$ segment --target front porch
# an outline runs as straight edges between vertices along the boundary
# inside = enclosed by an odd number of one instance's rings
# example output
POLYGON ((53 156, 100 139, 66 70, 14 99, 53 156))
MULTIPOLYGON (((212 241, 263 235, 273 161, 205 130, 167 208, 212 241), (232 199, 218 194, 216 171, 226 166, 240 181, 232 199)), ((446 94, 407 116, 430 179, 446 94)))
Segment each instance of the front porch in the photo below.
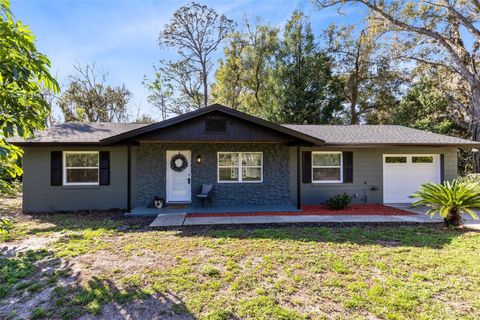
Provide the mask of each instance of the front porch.
POLYGON ((270 205, 218 205, 207 207, 193 207, 189 206, 184 208, 172 207, 167 207, 159 209, 155 208, 139 207, 134 208, 129 212, 125 214, 125 216, 136 217, 148 217, 150 216, 155 217, 161 215, 184 214, 193 214, 232 213, 230 214, 239 213, 272 212, 301 212, 301 210, 296 208, 296 206, 289 204, 282 204, 280 205, 272 204, 270 205))

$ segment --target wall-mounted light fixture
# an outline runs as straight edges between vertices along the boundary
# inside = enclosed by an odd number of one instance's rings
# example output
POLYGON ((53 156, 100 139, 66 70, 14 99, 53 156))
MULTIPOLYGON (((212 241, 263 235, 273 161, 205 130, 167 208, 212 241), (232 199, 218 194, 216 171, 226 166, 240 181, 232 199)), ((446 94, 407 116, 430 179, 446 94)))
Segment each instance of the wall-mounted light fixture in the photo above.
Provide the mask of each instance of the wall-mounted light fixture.
POLYGON ((198 164, 200 164, 202 160, 202 159, 200 154, 198 154, 196 158, 197 165, 198 164))

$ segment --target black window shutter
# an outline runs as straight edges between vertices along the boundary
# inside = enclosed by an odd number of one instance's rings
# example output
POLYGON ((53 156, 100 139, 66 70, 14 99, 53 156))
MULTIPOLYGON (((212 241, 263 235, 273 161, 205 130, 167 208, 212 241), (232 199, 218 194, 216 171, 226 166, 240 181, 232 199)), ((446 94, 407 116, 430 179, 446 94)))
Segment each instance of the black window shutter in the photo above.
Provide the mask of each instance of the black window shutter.
POLYGON ((444 154, 440 154, 440 181, 442 184, 445 180, 445 158, 444 154))
POLYGON ((302 182, 305 183, 311 183, 312 181, 312 152, 310 151, 303 151, 302 154, 302 182))
POLYGON ((100 151, 99 154, 99 184, 102 185, 109 185, 110 183, 110 152, 106 151, 100 151))
POLYGON ((347 152, 343 152, 343 182, 346 183, 352 183, 353 181, 353 152, 351 152, 345 151, 347 152))
POLYGON ((54 186, 60 186, 63 184, 62 169, 62 152, 60 151, 52 151, 51 154, 51 185, 54 186))

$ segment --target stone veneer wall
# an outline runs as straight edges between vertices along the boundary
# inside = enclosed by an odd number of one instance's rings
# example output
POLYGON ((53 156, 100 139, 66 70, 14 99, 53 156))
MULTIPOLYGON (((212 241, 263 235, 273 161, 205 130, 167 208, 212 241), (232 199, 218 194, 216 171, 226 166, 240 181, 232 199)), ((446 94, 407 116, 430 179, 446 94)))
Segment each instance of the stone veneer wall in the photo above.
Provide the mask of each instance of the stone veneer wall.
POLYGON ((166 150, 191 150, 192 154, 191 168, 192 178, 192 206, 199 206, 200 202, 195 196, 199 191, 202 184, 214 184, 214 205, 231 205, 280 204, 290 203, 289 186, 289 151, 288 146, 279 144, 259 144, 255 143, 243 144, 211 143, 181 143, 177 144, 169 143, 143 143, 138 146, 137 153, 137 203, 141 206, 152 206, 154 196, 166 197, 166 150), (263 151, 263 183, 217 183, 217 153, 222 151, 247 151, 254 152, 263 151), (196 155, 201 155, 202 163, 196 164, 196 155))

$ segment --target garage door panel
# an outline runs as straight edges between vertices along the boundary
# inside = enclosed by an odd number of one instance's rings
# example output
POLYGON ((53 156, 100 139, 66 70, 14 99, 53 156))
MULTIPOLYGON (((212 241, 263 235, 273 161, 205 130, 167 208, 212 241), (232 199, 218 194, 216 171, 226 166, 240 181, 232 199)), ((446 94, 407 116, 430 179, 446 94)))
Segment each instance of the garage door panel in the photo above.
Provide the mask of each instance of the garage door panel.
POLYGON ((412 202, 416 200, 410 197, 410 195, 417 191, 421 184, 428 182, 440 182, 440 155, 422 155, 424 154, 406 155, 401 154, 395 155, 389 154, 383 156, 383 179, 384 201, 386 203, 405 202, 412 202), (412 163, 412 157, 433 157, 433 163, 412 163), (406 157, 407 161, 404 163, 386 163, 385 158, 387 157, 406 157))

